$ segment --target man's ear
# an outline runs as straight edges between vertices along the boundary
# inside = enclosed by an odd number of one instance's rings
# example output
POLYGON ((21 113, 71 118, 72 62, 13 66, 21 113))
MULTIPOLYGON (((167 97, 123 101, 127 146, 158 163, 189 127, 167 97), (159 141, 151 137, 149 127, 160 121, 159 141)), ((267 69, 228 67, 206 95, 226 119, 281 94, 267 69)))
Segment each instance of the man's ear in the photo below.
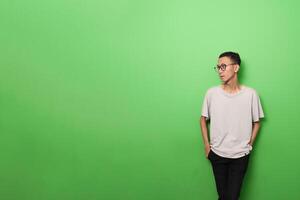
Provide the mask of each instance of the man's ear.
POLYGON ((235 66, 235 72, 238 72, 240 67, 238 64, 236 65, 235 66))

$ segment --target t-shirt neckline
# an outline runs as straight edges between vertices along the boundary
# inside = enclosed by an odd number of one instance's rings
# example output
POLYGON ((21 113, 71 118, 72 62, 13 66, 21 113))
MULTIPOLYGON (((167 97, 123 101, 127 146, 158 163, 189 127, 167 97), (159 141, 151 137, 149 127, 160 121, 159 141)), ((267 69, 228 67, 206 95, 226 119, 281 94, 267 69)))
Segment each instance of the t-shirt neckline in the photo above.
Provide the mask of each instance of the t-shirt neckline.
POLYGON ((232 97, 236 96, 240 94, 245 90, 245 86, 244 85, 240 85, 240 90, 237 92, 233 93, 229 93, 225 91, 222 87, 222 85, 218 85, 220 86, 218 87, 223 94, 227 96, 232 97))

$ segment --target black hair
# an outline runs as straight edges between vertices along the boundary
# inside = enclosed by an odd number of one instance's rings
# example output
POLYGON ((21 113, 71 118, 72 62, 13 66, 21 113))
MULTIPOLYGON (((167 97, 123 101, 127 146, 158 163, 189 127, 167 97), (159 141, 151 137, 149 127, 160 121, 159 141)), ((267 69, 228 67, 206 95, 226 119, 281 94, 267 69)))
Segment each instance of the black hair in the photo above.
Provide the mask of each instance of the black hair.
POLYGON ((224 57, 228 57, 235 63, 239 65, 240 65, 241 61, 239 54, 235 52, 227 51, 228 52, 224 52, 218 56, 220 57, 218 58, 224 57))

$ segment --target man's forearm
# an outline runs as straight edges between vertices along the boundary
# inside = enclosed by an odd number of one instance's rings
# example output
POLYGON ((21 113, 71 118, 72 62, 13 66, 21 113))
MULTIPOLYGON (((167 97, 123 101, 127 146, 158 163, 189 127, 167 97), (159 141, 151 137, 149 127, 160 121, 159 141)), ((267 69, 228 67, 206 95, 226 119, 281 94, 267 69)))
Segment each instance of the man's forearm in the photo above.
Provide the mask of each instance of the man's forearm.
POLYGON ((258 122, 253 122, 253 125, 251 138, 249 142, 250 145, 253 146, 255 140, 259 130, 260 126, 259 120, 258 122))
POLYGON ((209 145, 208 132, 208 130, 206 120, 204 117, 201 117, 200 122, 201 129, 203 141, 204 143, 204 145, 209 145))

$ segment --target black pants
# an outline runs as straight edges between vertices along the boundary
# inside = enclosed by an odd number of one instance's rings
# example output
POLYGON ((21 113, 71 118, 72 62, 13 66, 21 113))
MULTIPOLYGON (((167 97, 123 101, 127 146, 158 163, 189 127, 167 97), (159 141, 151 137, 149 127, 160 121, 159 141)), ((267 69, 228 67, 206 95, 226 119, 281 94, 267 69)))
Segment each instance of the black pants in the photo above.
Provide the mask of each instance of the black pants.
POLYGON ((243 182, 244 176, 247 170, 248 162, 250 154, 244 156, 240 158, 228 158, 222 157, 218 155, 211 150, 209 151, 208 158, 212 165, 217 191, 219 196, 218 200, 237 200, 239 199, 241 187, 243 182))

